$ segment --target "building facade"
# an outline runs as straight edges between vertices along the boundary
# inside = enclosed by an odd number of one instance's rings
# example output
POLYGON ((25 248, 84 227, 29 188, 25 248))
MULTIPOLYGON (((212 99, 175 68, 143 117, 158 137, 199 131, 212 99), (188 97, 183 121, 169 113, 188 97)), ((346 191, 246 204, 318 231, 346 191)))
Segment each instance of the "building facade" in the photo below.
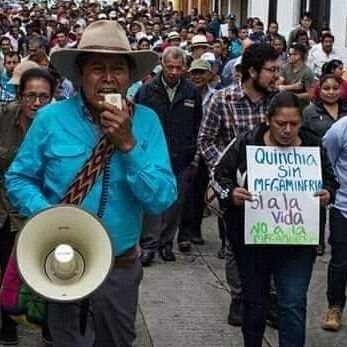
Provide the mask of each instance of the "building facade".
POLYGON ((262 19, 266 28, 270 21, 275 20, 279 23, 280 32, 287 37, 292 29, 293 29, 299 24, 301 15, 306 11, 310 11, 313 22, 313 27, 319 31, 323 24, 329 25, 335 37, 335 47, 346 65, 347 61, 347 0, 257 0, 248 0, 248 17, 258 16, 262 19))
POLYGON ((299 23, 301 14, 307 10, 311 13, 313 20, 313 27, 319 30, 324 23, 329 25, 335 37, 335 46, 340 54, 345 64, 347 64, 347 0, 175 0, 176 8, 184 11, 184 13, 189 13, 192 8, 197 7, 199 12, 205 14, 215 12, 226 15, 232 11, 237 17, 238 23, 245 23, 248 17, 259 17, 263 22, 266 29, 269 21, 276 20, 279 24, 280 32, 288 37, 290 31, 296 27, 299 23))

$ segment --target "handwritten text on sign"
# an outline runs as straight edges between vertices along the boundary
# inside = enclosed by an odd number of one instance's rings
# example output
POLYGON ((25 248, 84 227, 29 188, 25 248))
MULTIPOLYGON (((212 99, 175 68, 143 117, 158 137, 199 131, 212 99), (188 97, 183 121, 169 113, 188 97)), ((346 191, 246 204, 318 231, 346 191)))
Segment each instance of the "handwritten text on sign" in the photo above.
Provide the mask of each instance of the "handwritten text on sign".
POLYGON ((265 146, 247 146, 247 161, 248 189, 253 195, 253 201, 245 203, 245 244, 276 244, 299 245, 317 245, 319 238, 319 198, 312 196, 322 189, 322 185, 320 151, 318 147, 292 147, 284 148, 265 146))

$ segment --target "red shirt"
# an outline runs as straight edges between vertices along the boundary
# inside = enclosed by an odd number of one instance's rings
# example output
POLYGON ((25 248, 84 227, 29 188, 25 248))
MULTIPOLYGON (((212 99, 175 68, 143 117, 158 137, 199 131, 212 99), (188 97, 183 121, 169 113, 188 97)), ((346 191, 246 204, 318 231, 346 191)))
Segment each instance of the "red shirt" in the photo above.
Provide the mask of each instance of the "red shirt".
POLYGON ((341 95, 341 99, 345 102, 347 102, 347 82, 346 80, 342 80, 341 87, 340 86, 341 95))

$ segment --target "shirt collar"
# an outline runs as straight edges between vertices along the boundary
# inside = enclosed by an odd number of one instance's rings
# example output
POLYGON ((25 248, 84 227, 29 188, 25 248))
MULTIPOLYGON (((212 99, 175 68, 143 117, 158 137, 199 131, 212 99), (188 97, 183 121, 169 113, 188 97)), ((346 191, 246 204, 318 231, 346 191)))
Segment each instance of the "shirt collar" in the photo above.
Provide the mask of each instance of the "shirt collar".
POLYGON ((76 95, 79 110, 81 111, 82 116, 88 119, 91 123, 95 124, 95 121, 90 111, 86 105, 83 95, 82 95, 80 91, 77 96, 76 95))
POLYGON ((181 78, 177 83, 177 84, 172 87, 169 86, 166 82, 163 75, 161 75, 161 80, 165 88, 165 89, 174 91, 178 91, 177 90, 181 82, 181 78))
MULTIPOLYGON (((234 95, 236 100, 240 100, 244 98, 247 98, 251 103, 255 104, 248 96, 245 92, 243 88, 241 83, 237 83, 239 84, 235 84, 235 88, 233 92, 234 95)), ((277 90, 276 89, 272 90, 273 89, 268 89, 268 92, 263 96, 261 103, 265 102, 270 96, 270 99, 273 95, 274 92, 275 94, 277 90)))
POLYGON ((215 90, 216 89, 212 88, 208 83, 207 86, 207 90, 205 96, 204 96, 202 104, 204 105, 208 102, 215 90))
POLYGON ((4 69, 1 74, 1 77, 5 79, 10 80, 11 76, 9 76, 8 72, 4 67, 4 69))

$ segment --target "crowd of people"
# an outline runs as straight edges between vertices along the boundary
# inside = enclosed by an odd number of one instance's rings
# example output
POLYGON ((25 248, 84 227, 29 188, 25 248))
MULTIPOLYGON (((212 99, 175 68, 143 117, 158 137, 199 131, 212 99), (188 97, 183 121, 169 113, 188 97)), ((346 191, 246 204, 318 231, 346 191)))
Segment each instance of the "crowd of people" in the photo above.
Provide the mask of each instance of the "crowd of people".
MULTIPOLYGON (((178 252, 189 253, 193 244, 205 244, 201 227, 206 208, 206 192, 211 188, 219 200, 218 227, 221 246, 216 256, 225 260, 226 277, 231 290, 231 301, 227 320, 229 324, 242 327, 245 347, 261 347, 266 320, 279 329, 279 344, 283 347, 304 347, 307 295, 315 257, 325 253, 325 232, 329 213, 331 256, 327 277, 328 309, 321 326, 324 330, 339 331, 346 299, 347 265, 346 139, 347 119, 347 84, 343 62, 334 45, 334 36, 327 24, 315 31, 309 12, 303 13, 298 27, 291 31, 287 39, 281 34, 278 22, 270 21, 266 29, 260 18, 254 17, 241 24, 233 13, 202 15, 194 8, 187 16, 172 8, 172 3, 163 2, 159 8, 144 2, 124 0, 111 4, 83 0, 78 3, 64 0, 50 5, 21 3, 17 6, 0 3, 0 138, 1 200, 0 262, 2 279, 22 219, 60 202, 84 162, 91 160, 90 153, 105 140, 113 151, 100 171, 110 169, 110 183, 96 177, 81 206, 96 214, 100 192, 108 191, 108 207, 103 220, 108 229, 117 255, 114 268, 106 282, 91 299, 94 318, 89 320, 83 335, 78 328, 80 307, 72 304, 49 303, 47 325, 43 329, 44 338, 55 346, 131 346, 135 336, 134 326, 139 284, 142 277, 142 267, 154 266, 157 253, 166 263, 177 260, 172 246, 177 235, 178 252), (253 198, 247 187, 247 165, 245 149, 247 145, 288 147, 295 146, 318 146, 322 159, 322 190, 315 194, 320 203, 319 245, 300 247, 249 247, 244 244, 244 202, 253 198), (122 94, 121 108, 104 101, 104 94, 122 94)), ((0 343, 17 344, 16 324, 3 309, 0 343)))

